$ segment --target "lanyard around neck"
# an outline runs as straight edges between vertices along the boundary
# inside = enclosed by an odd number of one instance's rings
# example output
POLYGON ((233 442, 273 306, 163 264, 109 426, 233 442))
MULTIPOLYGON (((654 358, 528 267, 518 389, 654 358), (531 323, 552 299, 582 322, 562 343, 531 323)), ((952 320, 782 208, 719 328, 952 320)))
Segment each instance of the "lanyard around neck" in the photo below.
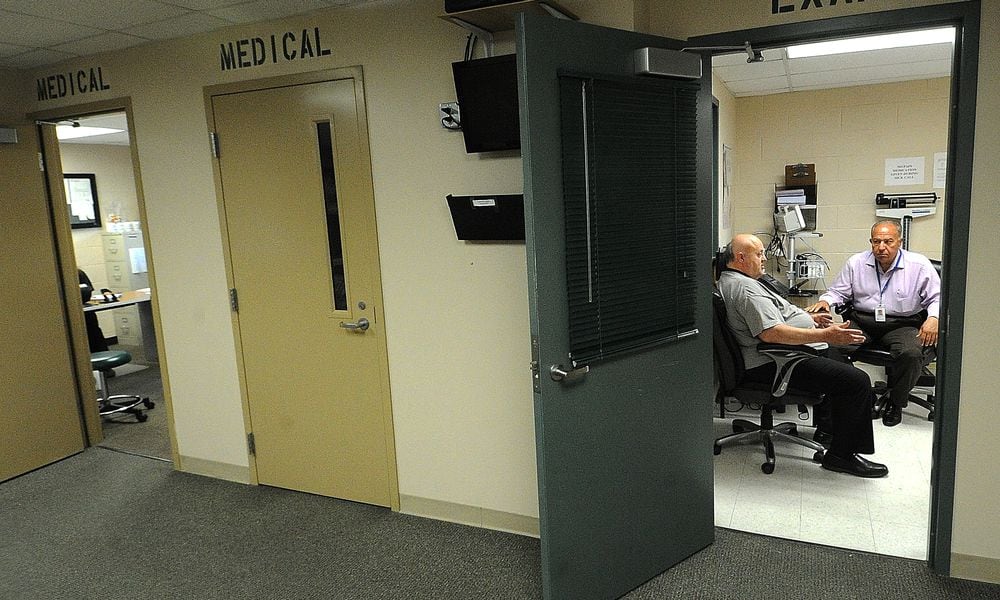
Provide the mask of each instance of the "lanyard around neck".
POLYGON ((875 258, 875 265, 877 281, 880 289, 879 296, 879 304, 881 305, 884 292, 887 288, 895 272, 902 257, 902 252, 901 248, 898 252, 896 261, 890 269, 887 277, 885 285, 882 285, 881 280, 881 276, 880 265, 876 256, 875 258))

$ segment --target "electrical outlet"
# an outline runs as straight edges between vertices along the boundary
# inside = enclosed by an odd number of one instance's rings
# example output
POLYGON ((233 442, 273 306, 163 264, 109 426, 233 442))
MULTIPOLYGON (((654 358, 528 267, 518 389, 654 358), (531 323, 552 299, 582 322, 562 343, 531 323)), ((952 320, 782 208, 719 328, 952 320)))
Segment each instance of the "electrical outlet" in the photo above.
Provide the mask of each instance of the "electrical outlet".
POLYGON ((442 126, 447 129, 452 130, 461 130, 461 125, 460 110, 457 102, 444 102, 439 104, 439 118, 442 126))

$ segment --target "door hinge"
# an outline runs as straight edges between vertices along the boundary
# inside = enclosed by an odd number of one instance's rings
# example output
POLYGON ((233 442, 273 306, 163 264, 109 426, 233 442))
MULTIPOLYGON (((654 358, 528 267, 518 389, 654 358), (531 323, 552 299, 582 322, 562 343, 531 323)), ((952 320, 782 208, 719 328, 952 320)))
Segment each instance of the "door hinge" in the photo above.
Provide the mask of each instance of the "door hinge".
POLYGON ((247 441, 248 451, 250 455, 256 455, 255 440, 254 434, 255 433, 251 432, 247 434, 247 441))
POLYGON ((229 299, 232 312, 239 312, 239 305, 237 289, 232 287, 229 291, 229 299))
POLYGON ((38 156, 40 172, 45 172, 45 167, 44 158, 43 154, 39 151, 38 156))
POLYGON ((214 158, 218 159, 220 155, 219 137, 217 133, 213 131, 214 132, 209 132, 210 142, 212 152, 214 158))

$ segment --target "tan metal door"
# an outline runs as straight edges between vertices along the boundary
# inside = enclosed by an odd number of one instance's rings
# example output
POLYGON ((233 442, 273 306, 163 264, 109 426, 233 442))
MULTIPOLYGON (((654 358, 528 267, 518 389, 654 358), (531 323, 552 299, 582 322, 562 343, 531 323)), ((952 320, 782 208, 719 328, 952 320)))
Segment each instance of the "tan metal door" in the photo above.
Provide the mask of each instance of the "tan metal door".
POLYGON ((363 97, 359 80, 346 79, 212 96, 211 103, 220 150, 219 163, 232 274, 238 297, 237 318, 247 399, 255 447, 255 467, 259 483, 385 506, 398 504, 372 184, 363 97))
POLYGON ((0 303, 4 308, 0 313, 0 482, 83 450, 84 440, 64 298, 45 183, 45 173, 40 171, 37 135, 33 126, 16 127, 18 143, 0 143, 0 195, 4 206, 0 213, 0 303))

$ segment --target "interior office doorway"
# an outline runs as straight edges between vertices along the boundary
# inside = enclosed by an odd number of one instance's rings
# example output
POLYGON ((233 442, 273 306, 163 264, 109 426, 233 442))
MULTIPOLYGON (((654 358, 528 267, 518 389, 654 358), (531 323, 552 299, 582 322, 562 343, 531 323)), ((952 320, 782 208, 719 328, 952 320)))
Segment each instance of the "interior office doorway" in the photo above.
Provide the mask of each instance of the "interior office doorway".
POLYGON ((346 69, 207 88, 206 103, 217 145, 217 177, 232 289, 234 324, 239 347, 252 470, 257 483, 397 508, 398 501, 381 281, 363 84, 360 69, 346 69))
POLYGON ((699 46, 734 46, 751 40, 754 48, 765 48, 815 40, 898 30, 898 23, 907 23, 909 29, 954 25, 958 28, 951 85, 947 151, 946 204, 942 250, 945 276, 943 280, 943 309, 950 316, 949 331, 942 330, 942 340, 938 343, 937 398, 945 400, 936 407, 932 453, 933 469, 930 476, 930 513, 927 559, 937 572, 948 573, 950 557, 951 521, 957 419, 957 383, 960 372, 962 317, 964 310, 965 265, 968 248, 967 227, 970 207, 972 158, 969 141, 974 137, 975 66, 978 56, 978 6, 951 5, 883 13, 707 36, 690 40, 699 46), (959 146, 957 140, 963 140, 965 147, 959 146))
POLYGON ((148 238, 145 221, 141 217, 128 118, 123 110, 71 117, 63 120, 56 126, 61 166, 63 170, 72 224, 73 248, 77 267, 87 275, 97 296, 101 290, 108 290, 117 297, 138 297, 141 302, 119 307, 98 305, 87 308, 97 319, 99 332, 91 342, 92 350, 108 349, 128 351, 132 361, 113 370, 114 377, 106 380, 112 394, 134 394, 149 398, 155 408, 143 411, 143 417, 123 413, 102 418, 103 447, 166 461, 172 458, 166 403, 151 305, 152 292, 146 251, 148 238), (82 206, 83 219, 73 213, 73 186, 90 187, 93 206, 82 206))
MULTIPOLYGON (((109 307, 95 312, 104 341, 110 349, 128 351, 133 360, 109 373, 108 387, 111 394, 135 394, 149 398, 156 408, 146 411, 144 422, 125 414, 102 419, 95 411, 84 410, 91 444, 172 463, 176 458, 165 361, 162 357, 151 250, 145 228, 145 207, 140 180, 137 154, 132 141, 131 113, 129 99, 117 99, 32 114, 53 139, 45 148, 50 174, 50 198, 53 214, 72 224, 71 235, 57 239, 61 258, 73 268, 75 286, 77 269, 84 271, 98 295, 103 288, 116 296, 138 292, 139 304, 109 307), (81 198, 88 206, 80 206, 81 198)), ((96 396, 89 368, 79 375, 86 409, 96 396)), ((83 346, 89 347, 87 334, 83 331, 83 346)))

